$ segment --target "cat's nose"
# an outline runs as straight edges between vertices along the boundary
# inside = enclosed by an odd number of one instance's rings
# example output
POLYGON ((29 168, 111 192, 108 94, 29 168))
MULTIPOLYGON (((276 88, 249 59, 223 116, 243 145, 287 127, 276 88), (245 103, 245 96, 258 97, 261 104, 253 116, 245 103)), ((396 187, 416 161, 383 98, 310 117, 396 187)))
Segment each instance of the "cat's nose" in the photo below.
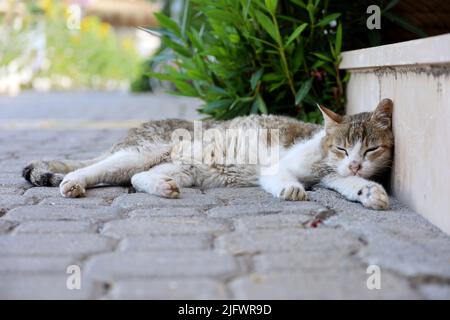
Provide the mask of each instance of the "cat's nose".
POLYGON ((349 166, 350 171, 354 174, 356 175, 359 170, 361 169, 361 165, 360 163, 356 161, 352 161, 349 166))

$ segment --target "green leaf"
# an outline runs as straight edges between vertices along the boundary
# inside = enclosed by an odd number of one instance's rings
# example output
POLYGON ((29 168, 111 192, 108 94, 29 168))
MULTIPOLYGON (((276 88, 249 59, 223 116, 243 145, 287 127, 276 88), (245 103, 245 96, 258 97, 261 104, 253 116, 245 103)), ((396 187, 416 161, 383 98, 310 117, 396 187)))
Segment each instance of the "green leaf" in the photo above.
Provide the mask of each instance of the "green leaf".
POLYGON ((146 32, 158 37, 161 37, 162 35, 166 36, 170 38, 177 38, 171 30, 166 29, 158 27, 138 27, 138 29, 139 29, 146 32))
POLYGON ((320 53, 313 53, 313 55, 314 55, 325 61, 327 61, 333 63, 334 63, 333 59, 332 59, 324 54, 320 53))
MULTIPOLYGON (((258 110, 263 114, 267 114, 268 112, 267 107, 263 99, 260 94, 258 94, 256 99, 254 103, 254 104, 256 103, 258 110)), ((252 108, 253 110, 253 105, 252 108)))
POLYGON ((308 5, 306 7, 311 23, 314 24, 315 20, 315 15, 314 17, 315 9, 315 8, 313 4, 312 3, 308 3, 308 5))
POLYGON ((207 80, 207 76, 203 73, 198 70, 194 69, 191 69, 186 71, 186 75, 189 79, 196 80, 207 80))
POLYGON ((305 9, 306 9, 306 4, 301 0, 291 0, 291 2, 305 9))
POLYGON ((262 80, 265 81, 277 81, 285 79, 283 78, 285 77, 281 74, 277 73, 267 73, 262 76, 262 80))
POLYGON ((204 45, 201 37, 197 31, 193 28, 191 28, 191 29, 188 33, 187 31, 187 35, 192 43, 197 49, 201 51, 204 49, 204 45))
POLYGON ((329 24, 332 21, 336 20, 342 14, 338 13, 333 13, 335 14, 331 14, 325 17, 321 20, 318 22, 316 26, 325 26, 329 24))
POLYGON ((391 0, 388 4, 382 11, 383 12, 390 10, 392 8, 398 4, 400 0, 391 0))
POLYGON ((218 100, 211 102, 207 103, 201 110, 203 111, 201 112, 209 113, 216 110, 221 109, 226 109, 233 103, 233 99, 221 99, 223 100, 218 100))
POLYGON ((255 40, 255 41, 263 43, 270 46, 274 48, 278 48, 277 46, 271 43, 266 41, 259 38, 254 37, 250 35, 248 35, 247 38, 255 40))
POLYGON ((209 10, 205 12, 206 16, 210 18, 210 19, 214 19, 214 22, 229 23, 233 25, 239 25, 242 21, 238 15, 233 14, 228 11, 217 9, 212 9, 214 10, 209 10))
POLYGON ((335 50, 334 54, 336 58, 337 57, 340 55, 342 46, 342 25, 343 24, 339 23, 337 28, 336 37, 335 48, 335 50))
POLYGON ((272 38, 279 43, 280 41, 276 28, 274 24, 269 17, 260 11, 256 11, 256 17, 259 23, 272 38))
POLYGON ((292 68, 293 72, 296 72, 300 67, 304 60, 304 48, 302 44, 304 43, 300 42, 300 45, 296 46, 295 51, 293 55, 292 62, 292 68))
POLYGON ((243 8, 243 18, 246 19, 248 15, 251 3, 251 0, 240 0, 242 8, 243 8))
POLYGON ((146 73, 146 75, 150 78, 155 78, 162 81, 170 81, 174 79, 170 76, 171 75, 166 74, 151 72, 146 73))
POLYGON ((264 69, 259 69, 259 70, 252 74, 252 76, 250 80, 252 90, 255 90, 256 87, 258 82, 260 79, 263 73, 264 69))
POLYGON ((277 13, 276 12, 277 6, 277 0, 265 0, 265 4, 268 10, 273 14, 277 13))
POLYGON ((267 91, 272 92, 279 88, 286 83, 284 82, 286 81, 279 81, 281 82, 271 84, 269 87, 269 90, 267 91))
POLYGON ((277 14, 277 19, 293 22, 297 24, 302 22, 302 21, 293 17, 288 16, 280 14, 277 14))
POLYGON ((331 40, 330 38, 329 43, 329 47, 331 52, 331 56, 334 58, 336 58, 336 52, 335 47, 336 41, 334 41, 334 45, 331 40))
POLYGON ((175 21, 161 13, 156 12, 154 14, 159 23, 161 27, 171 30, 174 34, 180 38, 182 38, 181 30, 180 29, 178 25, 175 21))
POLYGON ((168 47, 172 49, 176 52, 183 56, 187 57, 191 57, 192 55, 192 54, 189 50, 189 49, 181 45, 174 41, 172 41, 166 37, 163 37, 165 43, 168 47))
POLYGON ((186 96, 191 96, 193 97, 198 96, 197 90, 190 84, 186 82, 178 80, 174 81, 173 79, 172 81, 175 86, 180 92, 181 93, 186 96))
POLYGON ((230 41, 231 42, 235 44, 239 43, 240 42, 240 38, 238 34, 230 34, 228 37, 230 41))
POLYGON ((312 86, 313 79, 308 79, 308 80, 304 82, 298 91, 295 98, 295 103, 296 105, 300 104, 305 97, 309 92, 312 86))
POLYGON ((289 37, 285 44, 286 47, 293 41, 305 30, 308 25, 307 23, 303 23, 303 24, 296 28, 289 37))
POLYGON ((317 70, 317 68, 318 68, 325 64, 325 62, 321 60, 317 60, 311 67, 312 70, 317 70))
POLYGON ((257 100, 256 98, 255 100, 251 107, 250 112, 252 114, 257 114, 258 109, 258 105, 257 100))

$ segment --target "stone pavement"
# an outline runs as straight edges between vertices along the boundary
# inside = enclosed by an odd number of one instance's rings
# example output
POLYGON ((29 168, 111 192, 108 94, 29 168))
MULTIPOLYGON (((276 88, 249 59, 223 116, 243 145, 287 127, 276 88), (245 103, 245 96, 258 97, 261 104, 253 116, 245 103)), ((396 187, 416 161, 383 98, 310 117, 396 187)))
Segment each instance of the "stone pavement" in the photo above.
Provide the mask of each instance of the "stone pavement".
POLYGON ((393 199, 391 210, 383 212, 367 210, 356 203, 348 202, 334 192, 317 188, 309 192, 311 202, 284 202, 273 198, 257 188, 199 190, 185 189, 181 199, 170 200, 139 193, 120 187, 100 187, 89 191, 85 199, 67 199, 60 197, 57 188, 33 188, 21 178, 21 168, 31 160, 42 158, 87 158, 104 150, 125 133, 126 127, 148 118, 180 117, 195 118, 196 101, 163 96, 130 96, 125 94, 81 93, 24 94, 16 98, 0 97, 0 298, 115 299, 145 298, 164 299, 260 299, 327 299, 344 298, 367 299, 450 299, 450 238, 393 199), (68 265, 78 265, 81 269, 81 290, 69 290, 66 286, 68 265), (368 290, 367 279, 376 272, 380 269, 381 289, 368 290))

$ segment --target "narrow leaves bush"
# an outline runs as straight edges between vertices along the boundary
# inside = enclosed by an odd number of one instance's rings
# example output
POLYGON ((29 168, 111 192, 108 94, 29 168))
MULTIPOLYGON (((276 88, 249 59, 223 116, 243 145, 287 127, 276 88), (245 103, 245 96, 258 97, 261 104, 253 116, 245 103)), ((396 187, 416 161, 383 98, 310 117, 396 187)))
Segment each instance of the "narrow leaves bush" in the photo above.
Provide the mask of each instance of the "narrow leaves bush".
POLYGON ((342 29, 339 12, 328 12, 328 1, 312 0, 192 0, 186 8, 183 21, 179 24, 162 14, 156 14, 161 28, 146 30, 159 34, 165 47, 171 49, 163 51, 157 59, 167 59, 163 71, 150 75, 161 80, 171 82, 174 86, 174 94, 201 98, 205 102, 199 111, 216 119, 228 119, 242 115, 261 113, 287 114, 309 122, 320 122, 321 117, 315 104, 322 104, 336 111, 340 111, 344 104, 344 85, 347 79, 338 68, 342 44, 342 29))

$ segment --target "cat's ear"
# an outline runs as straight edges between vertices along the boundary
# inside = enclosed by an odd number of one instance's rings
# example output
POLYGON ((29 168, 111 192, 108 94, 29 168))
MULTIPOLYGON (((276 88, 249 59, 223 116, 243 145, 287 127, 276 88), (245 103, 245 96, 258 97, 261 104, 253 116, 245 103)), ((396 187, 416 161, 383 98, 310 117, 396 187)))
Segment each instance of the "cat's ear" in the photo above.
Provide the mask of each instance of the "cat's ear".
POLYGON ((393 104, 392 100, 388 99, 385 99, 381 100, 371 116, 371 120, 375 122, 377 126, 383 129, 389 129, 391 126, 392 112, 393 108, 393 104))
POLYGON ((327 127, 338 124, 342 122, 342 116, 339 115, 335 113, 329 109, 325 107, 318 104, 317 105, 321 112, 323 116, 324 120, 325 127, 327 127))

